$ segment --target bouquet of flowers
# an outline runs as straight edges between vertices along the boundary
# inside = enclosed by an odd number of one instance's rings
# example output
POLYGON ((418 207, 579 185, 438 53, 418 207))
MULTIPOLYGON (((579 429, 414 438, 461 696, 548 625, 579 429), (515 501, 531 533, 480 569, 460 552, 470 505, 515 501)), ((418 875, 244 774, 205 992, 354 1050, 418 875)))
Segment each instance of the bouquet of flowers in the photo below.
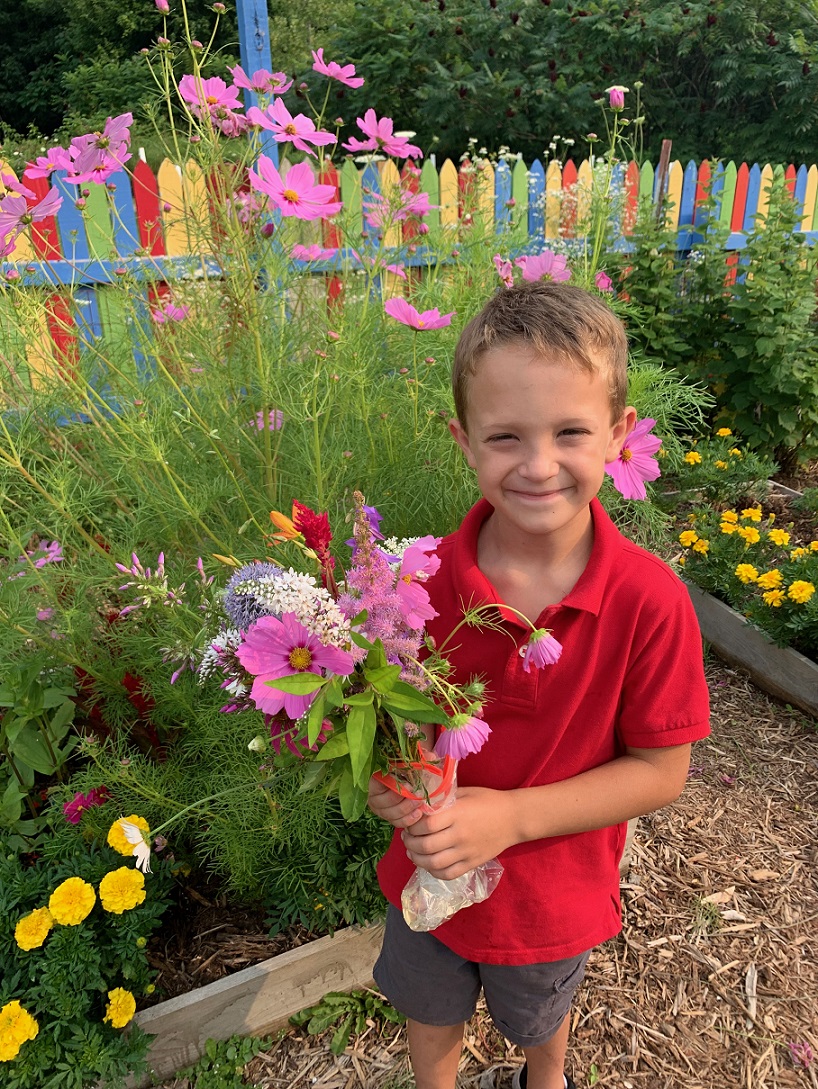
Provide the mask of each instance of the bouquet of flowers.
MULTIPOLYGON (((291 517, 272 511, 273 543, 293 546, 318 569, 316 576, 268 561, 247 564, 234 571, 224 592, 222 626, 207 648, 198 669, 200 680, 219 673, 231 698, 224 711, 261 710, 269 734, 250 743, 261 752, 271 744, 277 765, 307 761, 306 782, 337 793, 344 818, 356 821, 366 806, 369 781, 373 774, 393 789, 422 802, 429 812, 454 800, 456 760, 479 750, 491 731, 482 717, 484 686, 477 677, 464 686, 453 683, 444 645, 433 646, 424 625, 436 615, 425 585, 441 564, 434 551, 440 539, 430 536, 405 541, 385 540, 379 529, 380 515, 356 492, 350 567, 342 577, 337 572, 328 517, 295 501, 291 517)), ((414 929, 432 929, 462 907, 488 897, 503 869, 495 859, 455 881, 440 881, 419 870, 404 892, 404 915, 414 929)), ((562 647, 545 629, 532 632, 528 654, 535 667, 556 661, 562 647)), ((492 623, 489 605, 467 611, 451 635, 465 623, 492 623)))

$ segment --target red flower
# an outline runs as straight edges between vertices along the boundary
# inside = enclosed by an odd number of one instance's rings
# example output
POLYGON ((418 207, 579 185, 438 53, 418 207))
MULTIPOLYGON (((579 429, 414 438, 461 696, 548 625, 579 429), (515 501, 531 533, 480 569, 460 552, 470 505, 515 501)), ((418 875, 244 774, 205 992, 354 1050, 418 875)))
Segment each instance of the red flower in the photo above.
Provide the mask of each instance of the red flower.
POLYGON ((292 520, 295 527, 303 536, 307 546, 315 550, 319 555, 327 550, 332 540, 332 534, 327 513, 318 514, 310 508, 294 499, 292 510, 292 520))

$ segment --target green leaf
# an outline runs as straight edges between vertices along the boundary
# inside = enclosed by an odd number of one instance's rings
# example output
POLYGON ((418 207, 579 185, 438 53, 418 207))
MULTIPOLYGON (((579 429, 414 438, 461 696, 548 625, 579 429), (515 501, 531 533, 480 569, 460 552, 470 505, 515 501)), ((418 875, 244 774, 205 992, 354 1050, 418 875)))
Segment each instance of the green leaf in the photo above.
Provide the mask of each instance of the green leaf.
POLYGON ((315 759, 319 761, 331 760, 337 757, 346 756, 349 752, 349 742, 345 730, 339 730, 333 732, 317 752, 315 759))
POLYGON ((13 746, 13 755, 35 771, 47 775, 52 774, 56 769, 37 728, 29 723, 24 730, 17 736, 13 746))
POLYGON ((16 779, 11 779, 8 783, 0 801, 0 827, 11 828, 21 818, 25 794, 20 788, 16 779))
POLYGON ((363 707, 353 704, 347 718, 347 734, 354 785, 362 787, 368 783, 373 749, 377 725, 377 721, 374 709, 371 705, 363 707))
POLYGON ((316 697, 311 706, 309 711, 307 727, 307 734, 308 744, 310 747, 315 744, 321 731, 326 711, 326 697, 324 692, 316 697))
POLYGON ((330 1045, 330 1049, 333 1054, 338 1055, 342 1054, 346 1048, 350 1037, 354 1015, 349 1013, 333 1035, 330 1045))
POLYGON ((388 663, 382 641, 378 638, 374 644, 370 644, 371 648, 364 663, 367 670, 372 669, 382 668, 388 665, 388 663))
POLYGON ((400 665, 386 665, 364 670, 364 676, 368 683, 381 694, 385 694, 391 691, 399 677, 401 670, 400 665))
POLYGON ((372 704, 374 699, 374 691, 371 689, 367 689, 362 692, 353 693, 346 696, 345 701, 346 705, 351 707, 360 706, 368 706, 372 704))
POLYGON ((334 675, 325 689, 324 696, 326 702, 329 706, 338 708, 342 707, 345 701, 342 678, 338 675, 334 675))
POLYGON ((350 637, 353 643, 360 648, 367 650, 371 648, 372 644, 366 637, 359 633, 355 632, 351 632, 350 637))
POLYGON ((286 693, 301 695, 307 695, 322 687, 325 683, 325 678, 310 671, 305 671, 266 681, 266 685, 286 693))
POLYGON ((74 715, 76 709, 75 705, 72 701, 68 700, 61 705, 49 721, 48 728, 51 735, 57 740, 61 740, 68 731, 73 721, 74 715))
POLYGON ((338 793, 342 814, 347 821, 353 822, 359 819, 366 807, 367 799, 367 792, 356 786, 353 781, 351 765, 347 764, 341 776, 338 789, 338 793))
POLYGON ((381 703, 384 708, 401 716, 416 722, 444 724, 449 720, 447 714, 430 699, 405 682, 398 681, 381 703))

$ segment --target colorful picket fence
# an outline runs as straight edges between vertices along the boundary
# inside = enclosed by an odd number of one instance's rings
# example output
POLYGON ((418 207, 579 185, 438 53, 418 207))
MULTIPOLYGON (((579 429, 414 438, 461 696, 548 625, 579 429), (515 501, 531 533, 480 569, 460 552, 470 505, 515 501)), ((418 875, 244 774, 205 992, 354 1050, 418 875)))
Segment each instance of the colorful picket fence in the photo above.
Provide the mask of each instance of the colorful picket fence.
MULTIPOLYGON (((213 192, 200 168, 191 161, 183 170, 166 160, 155 174, 140 158, 131 174, 115 175, 115 186, 86 184, 83 208, 77 206, 77 188, 55 177, 52 183, 65 197, 57 215, 34 226, 30 239, 20 236, 13 261, 0 264, 0 288, 10 281, 47 291, 46 307, 26 336, 25 353, 32 371, 73 366, 78 353, 113 322, 117 292, 98 290, 124 275, 145 282, 145 306, 159 299, 180 275, 220 277, 219 246, 210 212, 213 192)), ((593 169, 590 161, 526 165, 522 160, 455 167, 454 162, 406 164, 401 175, 391 160, 360 169, 348 158, 339 169, 327 163, 318 181, 334 185, 345 206, 345 238, 330 220, 301 225, 301 241, 339 249, 336 259, 309 265, 311 272, 326 273, 329 298, 340 291, 334 273, 342 263, 355 263, 375 243, 365 218, 366 204, 379 194, 385 197, 398 186, 427 193, 433 209, 426 219, 430 228, 451 228, 454 236, 469 220, 503 237, 504 250, 537 252, 553 241, 580 239, 588 216, 593 169)), ((626 248, 640 198, 658 202, 660 191, 667 194, 666 227, 677 232, 677 248, 682 254, 694 247, 705 227, 703 202, 708 188, 719 198, 718 221, 731 231, 725 249, 741 250, 747 234, 767 208, 769 183, 783 176, 798 203, 801 231, 808 242, 818 239, 818 166, 719 165, 711 178, 711 163, 673 162, 664 170, 633 162, 616 166, 612 183, 623 199, 617 201, 619 246, 626 248)), ((405 266, 427 266, 433 258, 423 247, 416 224, 397 224, 384 239, 405 266)), ((48 193, 48 181, 22 178, 39 200, 48 193)), ((0 325, 9 326, 2 314, 4 292, 0 289, 0 325)))

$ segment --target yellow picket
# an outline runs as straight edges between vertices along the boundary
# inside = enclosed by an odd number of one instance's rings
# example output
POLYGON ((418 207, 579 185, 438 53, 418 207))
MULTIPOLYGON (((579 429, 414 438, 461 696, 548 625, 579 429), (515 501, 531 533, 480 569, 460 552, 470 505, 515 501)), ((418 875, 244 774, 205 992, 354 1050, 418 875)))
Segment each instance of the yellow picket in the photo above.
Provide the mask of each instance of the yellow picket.
POLYGON ((670 230, 678 230, 681 197, 684 177, 684 170, 680 161, 676 160, 670 164, 668 174, 667 195, 668 203, 665 221, 666 228, 670 230))
POLYGON ((185 226, 185 212, 181 171, 179 167, 165 159, 161 164, 157 173, 157 180, 162 216, 166 253, 170 256, 177 256, 189 253, 188 233, 185 226))
POLYGON ((803 205, 803 216, 800 227, 800 231, 808 231, 813 230, 813 219, 816 202, 816 197, 818 197, 818 167, 813 164, 809 169, 807 173, 807 182, 803 205))
MULTIPOLYGON (((379 171, 381 196, 387 208, 392 209, 396 207, 400 185, 400 175, 392 158, 380 163, 379 171)), ((387 231, 384 236, 384 245, 391 248, 396 248, 400 246, 402 239, 402 227, 400 222, 395 222, 387 231)))
POLYGON ((186 213, 185 219, 189 241, 189 252, 195 254, 212 254, 214 250, 212 235, 212 221, 210 213, 210 203, 206 180, 202 168, 191 158, 187 163, 181 179, 183 200, 186 213))
POLYGON ((453 162, 448 158, 440 169, 440 226, 445 227, 456 227, 458 223, 459 187, 458 172, 453 162))
POLYGON ((563 192, 562 183, 562 169, 560 163, 556 160, 551 160, 546 170, 545 183, 545 239, 558 239, 560 232, 560 218, 563 192))
POLYGON ((593 169, 590 161, 586 159, 581 163, 577 173, 576 194, 577 215, 576 230, 577 238, 587 234, 590 226, 591 207, 593 188, 593 169))
POLYGON ((769 207, 770 193, 769 191, 773 181, 774 175, 773 167, 768 163, 762 168, 760 178, 760 189, 755 222, 755 229, 762 229, 766 224, 766 215, 769 207))
POLYGON ((495 199, 495 174, 493 165, 486 160, 476 168, 474 178, 474 220, 480 224, 486 233, 493 231, 494 227, 495 199))

